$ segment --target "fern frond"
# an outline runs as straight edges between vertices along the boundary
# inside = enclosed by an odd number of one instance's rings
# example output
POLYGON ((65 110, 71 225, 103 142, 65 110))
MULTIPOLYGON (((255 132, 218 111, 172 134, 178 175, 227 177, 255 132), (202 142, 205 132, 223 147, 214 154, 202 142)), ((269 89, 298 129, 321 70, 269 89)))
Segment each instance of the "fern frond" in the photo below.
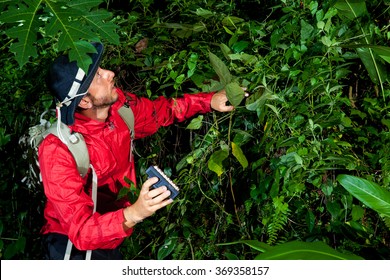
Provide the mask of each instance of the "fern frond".
POLYGON ((383 216, 383 219, 385 224, 390 231, 390 217, 388 216, 383 216))
POLYGON ((379 161, 381 164, 382 173, 383 181, 382 186, 387 187, 389 186, 390 182, 390 145, 388 144, 384 144, 383 147, 383 149, 380 154, 381 154, 381 157, 379 161))
POLYGON ((268 225, 267 229, 267 233, 269 236, 269 238, 267 242, 269 244, 274 244, 276 241, 280 232, 284 227, 287 224, 288 218, 290 211, 288 207, 288 204, 284 202, 284 197, 277 197, 273 199, 273 205, 275 209, 275 213, 272 218, 272 222, 268 225))
POLYGON ((185 243, 179 243, 172 254, 173 259, 184 259, 184 257, 186 257, 188 253, 188 247, 184 247, 185 243))

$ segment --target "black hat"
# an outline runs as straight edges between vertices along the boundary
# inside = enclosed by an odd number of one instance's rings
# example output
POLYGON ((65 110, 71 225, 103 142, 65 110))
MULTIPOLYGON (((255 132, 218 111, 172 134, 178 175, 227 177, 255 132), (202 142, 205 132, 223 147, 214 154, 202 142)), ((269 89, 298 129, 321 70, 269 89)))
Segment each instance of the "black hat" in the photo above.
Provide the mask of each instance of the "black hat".
POLYGON ((64 55, 57 58, 52 64, 48 74, 47 84, 49 89, 57 100, 57 101, 61 103, 60 109, 61 121, 68 125, 72 125, 74 122, 74 114, 75 110, 82 98, 87 92, 99 66, 104 48, 101 43, 92 43, 97 52, 90 55, 93 63, 89 67, 87 74, 80 68, 77 65, 76 61, 69 62, 69 57, 64 55))

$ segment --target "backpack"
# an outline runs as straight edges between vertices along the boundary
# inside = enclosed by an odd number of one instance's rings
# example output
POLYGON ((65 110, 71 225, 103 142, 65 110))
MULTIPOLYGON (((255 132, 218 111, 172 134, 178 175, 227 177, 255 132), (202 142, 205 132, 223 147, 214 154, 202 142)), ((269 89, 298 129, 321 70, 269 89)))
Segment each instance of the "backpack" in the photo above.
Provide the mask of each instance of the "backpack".
MULTIPOLYGON (((92 180, 92 199, 94 203, 94 212, 96 211, 97 197, 97 176, 93 167, 90 163, 88 150, 82 134, 75 132, 71 132, 69 126, 66 125, 58 120, 52 124, 42 117, 48 112, 44 112, 40 118, 40 124, 34 126, 29 128, 29 144, 36 152, 39 145, 48 135, 52 134, 60 138, 63 143, 67 145, 68 148, 75 160, 80 176, 85 177, 90 167, 92 170, 93 177, 92 180)), ((127 125, 130 131, 131 143, 132 146, 130 152, 132 154, 134 135, 134 115, 131 108, 125 103, 118 111, 120 115, 127 125)), ((73 245, 69 238, 65 253, 64 260, 70 260, 71 250, 73 245)), ((41 177, 40 173, 30 166, 31 174, 34 179, 37 179, 37 173, 39 174, 39 181, 41 181, 41 177)), ((90 261, 91 257, 92 251, 88 250, 86 254, 86 259, 90 261)), ((39 165, 35 157, 37 167, 39 165)))
MULTIPOLYGON (((69 127, 61 122, 58 125, 58 120, 52 124, 48 121, 42 117, 48 112, 44 112, 41 116, 40 120, 40 124, 34 126, 29 128, 29 140, 31 147, 36 150, 41 142, 50 134, 52 134, 60 138, 63 136, 63 139, 61 139, 67 146, 69 150, 72 154, 76 162, 77 167, 80 174, 83 178, 86 175, 89 168, 90 167, 89 156, 86 144, 83 137, 80 133, 75 132, 71 132, 69 127)), ((135 139, 134 138, 134 115, 131 109, 128 105, 124 104, 118 111, 120 115, 127 125, 130 131, 131 140, 135 139)))

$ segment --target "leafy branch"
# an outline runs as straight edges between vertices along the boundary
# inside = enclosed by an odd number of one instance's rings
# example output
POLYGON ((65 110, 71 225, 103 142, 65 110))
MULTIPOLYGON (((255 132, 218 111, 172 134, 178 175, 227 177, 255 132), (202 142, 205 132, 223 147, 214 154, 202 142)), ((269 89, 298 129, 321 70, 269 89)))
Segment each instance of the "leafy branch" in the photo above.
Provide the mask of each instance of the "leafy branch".
POLYGON ((21 68, 32 58, 36 58, 38 55, 36 43, 42 36, 46 42, 55 44, 55 49, 59 52, 69 50, 69 57, 71 61, 75 60, 82 69, 87 72, 88 66, 92 63, 88 53, 96 52, 94 47, 88 42, 106 40, 110 43, 119 44, 119 37, 115 32, 118 26, 108 20, 113 16, 109 12, 98 8, 104 0, 93 0, 89 1, 69 0, 58 1, 52 0, 24 0, 16 2, 6 1, 0 2, 0 6, 2 9, 0 16, 0 23, 5 23, 7 28, 5 34, 13 40, 8 50, 15 54, 15 58, 21 68))
MULTIPOLYGON (((384 89, 383 84, 387 78, 387 74, 382 62, 381 58, 388 62, 388 52, 383 58, 383 54, 379 56, 375 54, 375 49, 382 48, 380 47, 370 46, 371 43, 369 37, 364 28, 364 26, 360 25, 360 31, 363 35, 365 46, 355 46, 358 55, 366 68, 371 79, 375 84, 379 84, 381 88, 384 97, 384 89)), ((369 14, 366 5, 365 0, 358 0, 354 1, 346 0, 337 0, 335 7, 339 12, 340 15, 350 21, 358 20, 361 17, 369 14)))

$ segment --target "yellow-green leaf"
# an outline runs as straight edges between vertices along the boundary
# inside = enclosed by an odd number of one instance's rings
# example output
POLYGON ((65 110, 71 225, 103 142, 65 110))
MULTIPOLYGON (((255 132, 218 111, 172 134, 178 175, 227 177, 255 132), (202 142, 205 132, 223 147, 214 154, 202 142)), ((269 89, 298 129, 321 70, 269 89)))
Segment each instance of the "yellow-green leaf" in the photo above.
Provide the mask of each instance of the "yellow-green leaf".
POLYGON ((217 173, 218 176, 221 176, 223 172, 223 162, 228 156, 228 151, 226 150, 218 150, 212 154, 208 162, 208 168, 212 171, 216 173, 217 173))
POLYGON ((236 143, 232 142, 231 144, 232 148, 232 152, 233 154, 240 163, 244 169, 248 167, 248 163, 247 159, 244 154, 241 148, 236 143))
POLYGON ((203 117, 203 115, 199 115, 197 118, 193 118, 190 123, 186 128, 189 129, 193 130, 200 129, 202 125, 203 117))

